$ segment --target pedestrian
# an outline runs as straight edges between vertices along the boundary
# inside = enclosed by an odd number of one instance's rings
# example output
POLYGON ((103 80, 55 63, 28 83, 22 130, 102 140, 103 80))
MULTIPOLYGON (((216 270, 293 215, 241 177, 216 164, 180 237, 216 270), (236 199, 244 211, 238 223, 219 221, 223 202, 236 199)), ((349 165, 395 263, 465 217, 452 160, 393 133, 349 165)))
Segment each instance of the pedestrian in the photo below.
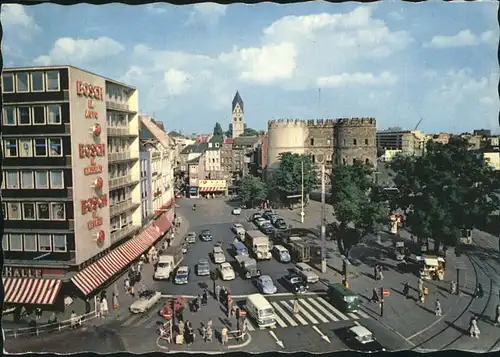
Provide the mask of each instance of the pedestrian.
POLYGON ((219 285, 217 285, 214 290, 215 294, 215 299, 218 301, 216 302, 220 302, 221 288, 219 285))
POLYGON ((420 292, 419 295, 419 300, 421 304, 424 304, 425 302, 425 294, 422 292, 420 292))
POLYGON ((227 297, 227 311, 228 317, 230 317, 232 309, 233 309, 233 303, 232 296, 228 294, 227 297))
POLYGON ((379 276, 378 271, 378 265, 375 265, 374 268, 373 277, 374 275, 374 280, 377 281, 379 276))
POLYGON ((119 303, 117 294, 113 292, 112 299, 113 309, 114 311, 118 311, 119 309, 119 303))
POLYGON ((240 309, 238 306, 235 311, 235 316, 238 321, 240 318, 240 309))
POLYGON ((440 301, 438 298, 435 303, 435 314, 437 317, 441 317, 442 315, 442 311, 440 301))
POLYGON ((297 298, 294 301, 293 305, 293 309, 292 313, 295 315, 299 314, 300 309, 299 304, 299 302, 297 298))
POLYGON ((188 322, 187 327, 189 339, 189 341, 188 345, 192 344, 194 342, 195 338, 194 328, 190 322, 188 322))
POLYGON ((208 295, 207 291, 205 288, 202 295, 202 305, 205 305, 203 306, 207 305, 208 295))
POLYGON ((185 325, 183 320, 180 320, 178 323, 178 328, 179 334, 184 335, 184 333, 185 325))
POLYGON ((108 304, 106 297, 102 297, 100 304, 101 306, 101 317, 104 318, 107 316, 109 311, 108 304))
POLYGON ((497 305, 496 308, 496 313, 494 323, 495 326, 500 326, 500 305, 497 305))
POLYGON ((131 289, 130 279, 129 277, 125 277, 124 282, 124 291, 129 294, 130 294, 130 287, 131 289))
POLYGON ((450 283, 450 293, 452 294, 456 294, 457 290, 457 285, 455 281, 453 279, 450 283))
POLYGON ((144 256, 144 260, 142 257, 145 255, 142 255, 141 258, 138 263, 137 264, 137 272, 140 273, 141 273, 142 268, 144 263, 145 258, 144 256))
POLYGON ((78 324, 78 317, 74 310, 71 312, 70 321, 70 325, 71 329, 76 329, 78 324))
POLYGON ((379 297, 377 288, 373 288, 372 293, 371 303, 372 302, 379 302, 379 297))
POLYGON ((205 341, 203 342, 207 342, 207 330, 206 326, 202 323, 201 322, 201 327, 202 339, 205 341))
POLYGON ((408 298, 409 292, 409 284, 410 283, 406 282, 404 284, 403 290, 403 294, 406 299, 408 298))
POLYGON ((88 296, 85 300, 85 314, 89 314, 91 311, 91 304, 89 299, 88 296))
POLYGON ((379 275, 379 280, 383 280, 384 277, 383 272, 383 267, 379 265, 378 267, 379 275))
POLYGON ((221 331, 221 342, 224 346, 228 341, 228 331, 227 327, 224 326, 221 331))
POLYGON ((134 285, 130 285, 129 292, 129 294, 133 297, 135 297, 135 290, 134 285))
POLYGON ((472 317, 470 322, 469 331, 470 337, 474 337, 478 339, 479 339, 480 331, 477 325, 477 319, 476 317, 472 317))
POLYGON ((42 316, 42 310, 40 308, 36 308, 35 311, 35 318, 36 320, 40 320, 42 316))
POLYGON ((190 336, 188 328, 185 328, 183 332, 183 337, 185 342, 188 346, 191 345, 190 336))
POLYGON ((206 342, 212 342, 213 333, 213 329, 212 326, 208 326, 207 324, 206 335, 206 342))
POLYGON ((482 284, 480 283, 478 283, 476 288, 475 295, 474 297, 477 298, 483 298, 484 294, 482 284))

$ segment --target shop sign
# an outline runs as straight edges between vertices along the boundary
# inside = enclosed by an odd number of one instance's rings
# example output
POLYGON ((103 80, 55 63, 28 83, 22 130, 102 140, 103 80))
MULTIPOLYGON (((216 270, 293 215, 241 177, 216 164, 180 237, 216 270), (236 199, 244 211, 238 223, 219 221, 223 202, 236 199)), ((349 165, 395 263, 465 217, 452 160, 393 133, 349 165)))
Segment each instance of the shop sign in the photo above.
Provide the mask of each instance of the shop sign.
POLYGON ((11 267, 5 266, 3 269, 3 277, 8 278, 41 278, 43 277, 43 273, 42 269, 36 268, 11 267))
POLYGON ((93 212, 91 213, 97 212, 97 210, 104 207, 108 205, 108 201, 107 194, 103 194, 105 195, 97 196, 93 197, 86 200, 81 200, 81 210, 83 216, 89 212, 93 212))
POLYGON ((90 165, 84 168, 84 174, 85 176, 102 173, 103 172, 103 168, 101 164, 97 164, 96 157, 101 157, 105 156, 106 148, 105 144, 99 143, 100 144, 95 143, 91 144, 78 144, 79 158, 90 158, 90 165))
POLYGON ((215 187, 220 188, 224 188, 228 185, 227 184, 225 180, 199 180, 199 185, 197 185, 201 188, 211 188, 215 187))
POLYGON ((77 95, 82 96, 84 96, 90 99, 99 100, 104 100, 104 88, 100 86, 93 85, 87 82, 81 81, 76 81, 76 87, 77 95))

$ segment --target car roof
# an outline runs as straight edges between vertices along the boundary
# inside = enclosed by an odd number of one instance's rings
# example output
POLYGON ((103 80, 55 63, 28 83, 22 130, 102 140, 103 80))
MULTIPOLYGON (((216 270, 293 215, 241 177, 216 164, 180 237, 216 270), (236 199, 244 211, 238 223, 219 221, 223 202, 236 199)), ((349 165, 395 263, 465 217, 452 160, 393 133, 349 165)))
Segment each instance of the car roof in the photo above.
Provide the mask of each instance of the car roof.
POLYGON ((203 263, 206 264, 204 263, 208 264, 208 260, 206 259, 201 259, 197 261, 199 262, 197 263, 203 263))
POLYGON ((232 268, 231 264, 227 262, 222 263, 220 266, 222 267, 220 268, 228 267, 232 268))
POLYGON ((298 275, 294 273, 291 273, 286 275, 287 276, 290 278, 295 278, 293 277, 300 278, 299 275, 298 275))
POLYGON ((295 265, 302 268, 310 268, 310 266, 305 263, 301 262, 300 262, 295 265))
POLYGON ((260 278, 258 279, 265 280, 271 280, 272 282, 272 278, 268 275, 262 275, 258 277, 260 278))
POLYGON ((362 336, 373 335, 372 332, 363 326, 359 325, 356 325, 351 327, 350 326, 349 330, 356 335, 362 337, 362 336))
POLYGON ((210 229, 203 229, 202 232, 210 232, 210 229))
POLYGON ((196 235, 196 233, 194 232, 188 232, 187 235, 196 235))
POLYGON ((240 223, 234 223, 234 226, 244 226, 240 223))

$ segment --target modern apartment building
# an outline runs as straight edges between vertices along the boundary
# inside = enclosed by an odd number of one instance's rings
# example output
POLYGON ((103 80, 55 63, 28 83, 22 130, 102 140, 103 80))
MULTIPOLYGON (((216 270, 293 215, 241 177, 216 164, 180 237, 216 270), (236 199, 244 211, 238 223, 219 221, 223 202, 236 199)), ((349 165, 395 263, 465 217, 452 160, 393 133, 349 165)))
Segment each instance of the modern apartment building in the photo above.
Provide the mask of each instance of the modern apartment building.
POLYGON ((81 298, 93 295, 141 254, 170 227, 174 212, 167 212, 151 225, 141 229, 138 95, 137 90, 125 84, 70 66, 5 68, 2 77, 3 105, 3 125, 2 142, 4 153, 2 186, 4 225, 3 247, 5 260, 3 274, 6 306, 20 307, 30 305, 63 308, 64 297, 81 298))
POLYGON ((151 164, 151 155, 149 151, 141 142, 140 160, 141 174, 140 184, 141 188, 141 217, 143 224, 147 222, 152 216, 152 187, 151 164))

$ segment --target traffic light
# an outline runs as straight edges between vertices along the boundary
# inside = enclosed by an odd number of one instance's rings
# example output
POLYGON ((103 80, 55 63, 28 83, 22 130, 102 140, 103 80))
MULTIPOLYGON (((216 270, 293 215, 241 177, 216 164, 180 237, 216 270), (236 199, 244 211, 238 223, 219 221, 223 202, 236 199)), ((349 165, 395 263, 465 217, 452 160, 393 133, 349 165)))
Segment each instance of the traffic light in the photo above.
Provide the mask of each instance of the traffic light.
POLYGON ((217 274, 215 270, 211 270, 210 272, 210 276, 211 280, 216 281, 217 279, 217 274))

